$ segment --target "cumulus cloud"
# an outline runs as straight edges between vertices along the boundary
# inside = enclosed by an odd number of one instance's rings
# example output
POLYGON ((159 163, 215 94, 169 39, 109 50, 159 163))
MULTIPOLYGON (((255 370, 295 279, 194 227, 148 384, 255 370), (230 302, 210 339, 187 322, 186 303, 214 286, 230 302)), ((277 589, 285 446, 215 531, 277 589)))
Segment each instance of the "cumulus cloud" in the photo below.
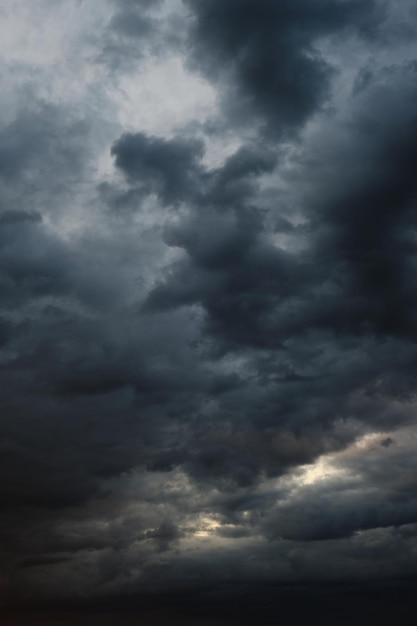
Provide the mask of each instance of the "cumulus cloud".
POLYGON ((192 61, 198 69, 215 79, 225 79, 226 109, 230 109, 231 123, 250 117, 260 118, 261 126, 266 126, 266 132, 286 135, 305 122, 316 109, 324 104, 332 71, 331 65, 315 48, 316 41, 324 37, 346 34, 345 30, 365 38, 377 34, 383 16, 375 2, 283 2, 277 3, 267 0, 255 3, 251 0, 229 2, 225 4, 219 0, 215 2, 186 3, 194 17, 192 33, 192 61))

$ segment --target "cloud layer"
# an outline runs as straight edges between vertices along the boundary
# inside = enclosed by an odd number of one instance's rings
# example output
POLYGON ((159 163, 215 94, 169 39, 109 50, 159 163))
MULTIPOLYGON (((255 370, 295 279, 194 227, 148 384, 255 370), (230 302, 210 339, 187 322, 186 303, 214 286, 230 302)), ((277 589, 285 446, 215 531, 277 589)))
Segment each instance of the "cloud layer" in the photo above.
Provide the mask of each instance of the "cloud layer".
POLYGON ((411 623, 410 587, 416 575, 417 519, 415 443, 417 196, 414 167, 417 157, 417 63, 412 39, 417 13, 406 0, 393 7, 379 0, 277 2, 268 0, 130 1, 35 3, 20 0, 4 12, 3 103, 0 109, 0 263, 1 491, 0 590, 10 623, 35 623, 38 609, 50 623, 71 623, 70 606, 80 621, 90 614, 92 623, 130 623, 140 614, 143 623, 211 623, 270 623, 279 599, 284 623, 332 623, 351 597, 355 620, 390 619, 401 604, 403 625, 411 623), (25 616, 13 617, 16 606, 26 607, 25 616), (315 617, 297 608, 311 603, 315 617), (386 605, 374 608, 382 589, 386 605))

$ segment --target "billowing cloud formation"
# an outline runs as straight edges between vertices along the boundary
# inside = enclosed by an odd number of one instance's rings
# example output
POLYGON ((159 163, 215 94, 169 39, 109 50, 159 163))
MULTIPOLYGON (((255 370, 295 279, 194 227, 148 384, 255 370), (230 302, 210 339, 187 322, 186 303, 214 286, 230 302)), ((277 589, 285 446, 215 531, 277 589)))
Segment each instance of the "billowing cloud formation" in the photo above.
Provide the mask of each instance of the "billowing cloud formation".
POLYGON ((60 3, 19 1, 5 13, 4 102, 0 110, 0 263, 1 491, 0 588, 11 623, 34 623, 38 609, 50 623, 70 623, 90 616, 90 623, 212 623, 270 623, 278 605, 285 623, 340 623, 341 610, 348 620, 392 619, 401 605, 403 624, 411 624, 410 591, 415 575, 417 504, 415 494, 416 266, 416 61, 410 36, 417 14, 406 0, 391 8, 382 2, 162 1, 60 3), (42 44, 34 25, 44 16, 42 44), (24 617, 13 614, 17 606, 27 608, 24 617), (385 605, 375 605, 383 589, 385 605), (310 603, 316 615, 303 610, 310 603))
POLYGON ((256 3, 251 0, 224 2, 217 0, 213 2, 202 2, 193 8, 193 2, 186 3, 195 14, 195 25, 192 32, 193 44, 192 58, 198 68, 213 78, 222 78, 222 73, 231 85, 226 91, 233 120, 238 120, 245 114, 260 116, 261 124, 266 124, 268 131, 286 134, 309 118, 318 106, 322 105, 327 94, 331 72, 331 66, 316 46, 319 39, 342 34, 347 30, 369 38, 377 35, 381 17, 374 2, 319 1, 312 3, 307 0, 298 2, 265 0, 256 3))

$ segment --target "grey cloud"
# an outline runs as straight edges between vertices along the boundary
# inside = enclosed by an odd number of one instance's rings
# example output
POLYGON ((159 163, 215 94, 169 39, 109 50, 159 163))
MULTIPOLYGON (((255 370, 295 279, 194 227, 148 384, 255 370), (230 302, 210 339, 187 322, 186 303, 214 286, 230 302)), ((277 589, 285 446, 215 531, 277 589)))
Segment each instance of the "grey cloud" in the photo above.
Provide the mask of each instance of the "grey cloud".
POLYGON ((161 524, 159 528, 155 530, 151 530, 146 532, 146 538, 151 539, 157 543, 159 551, 164 552, 170 547, 171 543, 181 537, 182 534, 177 527, 171 521, 166 521, 161 524))
POLYGON ((324 594, 329 585, 384 580, 393 594, 401 577, 415 577, 415 464, 412 452, 416 374, 415 315, 415 62, 403 61, 406 37, 393 46, 397 11, 377 2, 215 2, 185 3, 187 18, 176 40, 169 3, 113 2, 89 44, 94 48, 91 71, 107 53, 102 97, 144 57, 160 62, 169 53, 211 82, 220 100, 209 125, 193 120, 167 135, 122 128, 110 93, 104 110, 43 102, 41 97, 20 105, 0 129, 0 260, 1 502, 0 587, 9 589, 9 604, 42 602, 62 608, 78 599, 99 607, 118 607, 178 596, 178 622, 189 607, 180 592, 196 592, 196 614, 209 596, 224 606, 252 591, 247 623, 267 623, 267 612, 252 606, 270 606, 278 584, 298 598, 324 594), (343 476, 299 485, 304 466, 329 453, 343 476), (336 73, 346 78, 343 105, 331 89, 336 73), (227 126, 227 155, 221 155, 219 132, 227 126), (359 62, 349 46, 358 41, 365 57, 359 62), (385 68, 386 46, 399 55, 385 68), (380 433, 368 450, 366 436, 380 433))
POLYGON ((124 135, 112 146, 112 154, 115 158, 116 165, 127 175, 129 179, 143 185, 147 191, 153 191, 160 194, 162 201, 166 203, 174 203, 186 199, 190 193, 194 192, 195 180, 198 175, 198 160, 202 155, 203 151, 202 144, 195 140, 186 140, 179 138, 169 141, 154 137, 149 138, 143 134, 138 133, 134 135, 124 135))
POLYGON ((182 20, 178 14, 165 13, 162 17, 159 10, 165 4, 160 0, 145 0, 127 1, 113 0, 114 13, 105 28, 99 42, 99 53, 96 57, 98 61, 105 64, 113 73, 126 72, 137 66, 140 61, 155 56, 168 56, 170 50, 180 50, 184 42, 181 33, 182 20))
POLYGON ((356 533, 374 528, 400 527, 416 523, 417 504, 414 492, 416 483, 414 461, 410 456, 410 435, 406 434, 400 448, 383 446, 387 439, 382 440, 381 445, 368 443, 367 455, 341 454, 343 461, 334 467, 346 472, 345 476, 336 475, 327 482, 318 481, 309 486, 301 487, 294 497, 282 502, 273 513, 268 516, 264 524, 265 532, 272 538, 284 538, 305 541, 329 540, 352 536, 356 533))
POLYGON ((378 29, 381 18, 375 2, 326 2, 282 2, 246 0, 242 2, 235 1, 225 4, 219 0, 215 2, 186 3, 196 21, 192 32, 193 62, 195 67, 214 79, 225 77, 226 106, 230 111, 230 120, 248 119, 252 116, 259 117, 261 125, 266 125, 268 132, 287 134, 303 124, 314 111, 322 105, 328 94, 331 66, 315 49, 314 43, 320 38, 331 35, 342 36, 347 30, 366 35, 378 29))
POLYGON ((63 110, 53 105, 49 105, 36 100, 32 105, 23 106, 12 121, 2 128, 0 135, 1 146, 0 153, 0 174, 2 178, 13 183, 19 178, 31 183, 36 186, 37 180, 47 180, 51 169, 73 176, 79 173, 81 137, 85 137, 88 132, 88 122, 81 119, 74 119, 70 111, 63 110))

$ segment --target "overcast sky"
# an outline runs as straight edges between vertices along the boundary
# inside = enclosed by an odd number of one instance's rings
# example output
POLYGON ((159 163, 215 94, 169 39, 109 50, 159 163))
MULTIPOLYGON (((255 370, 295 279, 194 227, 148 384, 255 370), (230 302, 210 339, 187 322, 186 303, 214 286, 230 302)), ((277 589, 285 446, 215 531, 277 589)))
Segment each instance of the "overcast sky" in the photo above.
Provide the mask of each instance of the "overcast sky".
POLYGON ((414 0, 3 0, 0 4, 0 594, 6 625, 236 625, 413 624, 412 594, 417 578, 417 407, 417 10, 414 0))

